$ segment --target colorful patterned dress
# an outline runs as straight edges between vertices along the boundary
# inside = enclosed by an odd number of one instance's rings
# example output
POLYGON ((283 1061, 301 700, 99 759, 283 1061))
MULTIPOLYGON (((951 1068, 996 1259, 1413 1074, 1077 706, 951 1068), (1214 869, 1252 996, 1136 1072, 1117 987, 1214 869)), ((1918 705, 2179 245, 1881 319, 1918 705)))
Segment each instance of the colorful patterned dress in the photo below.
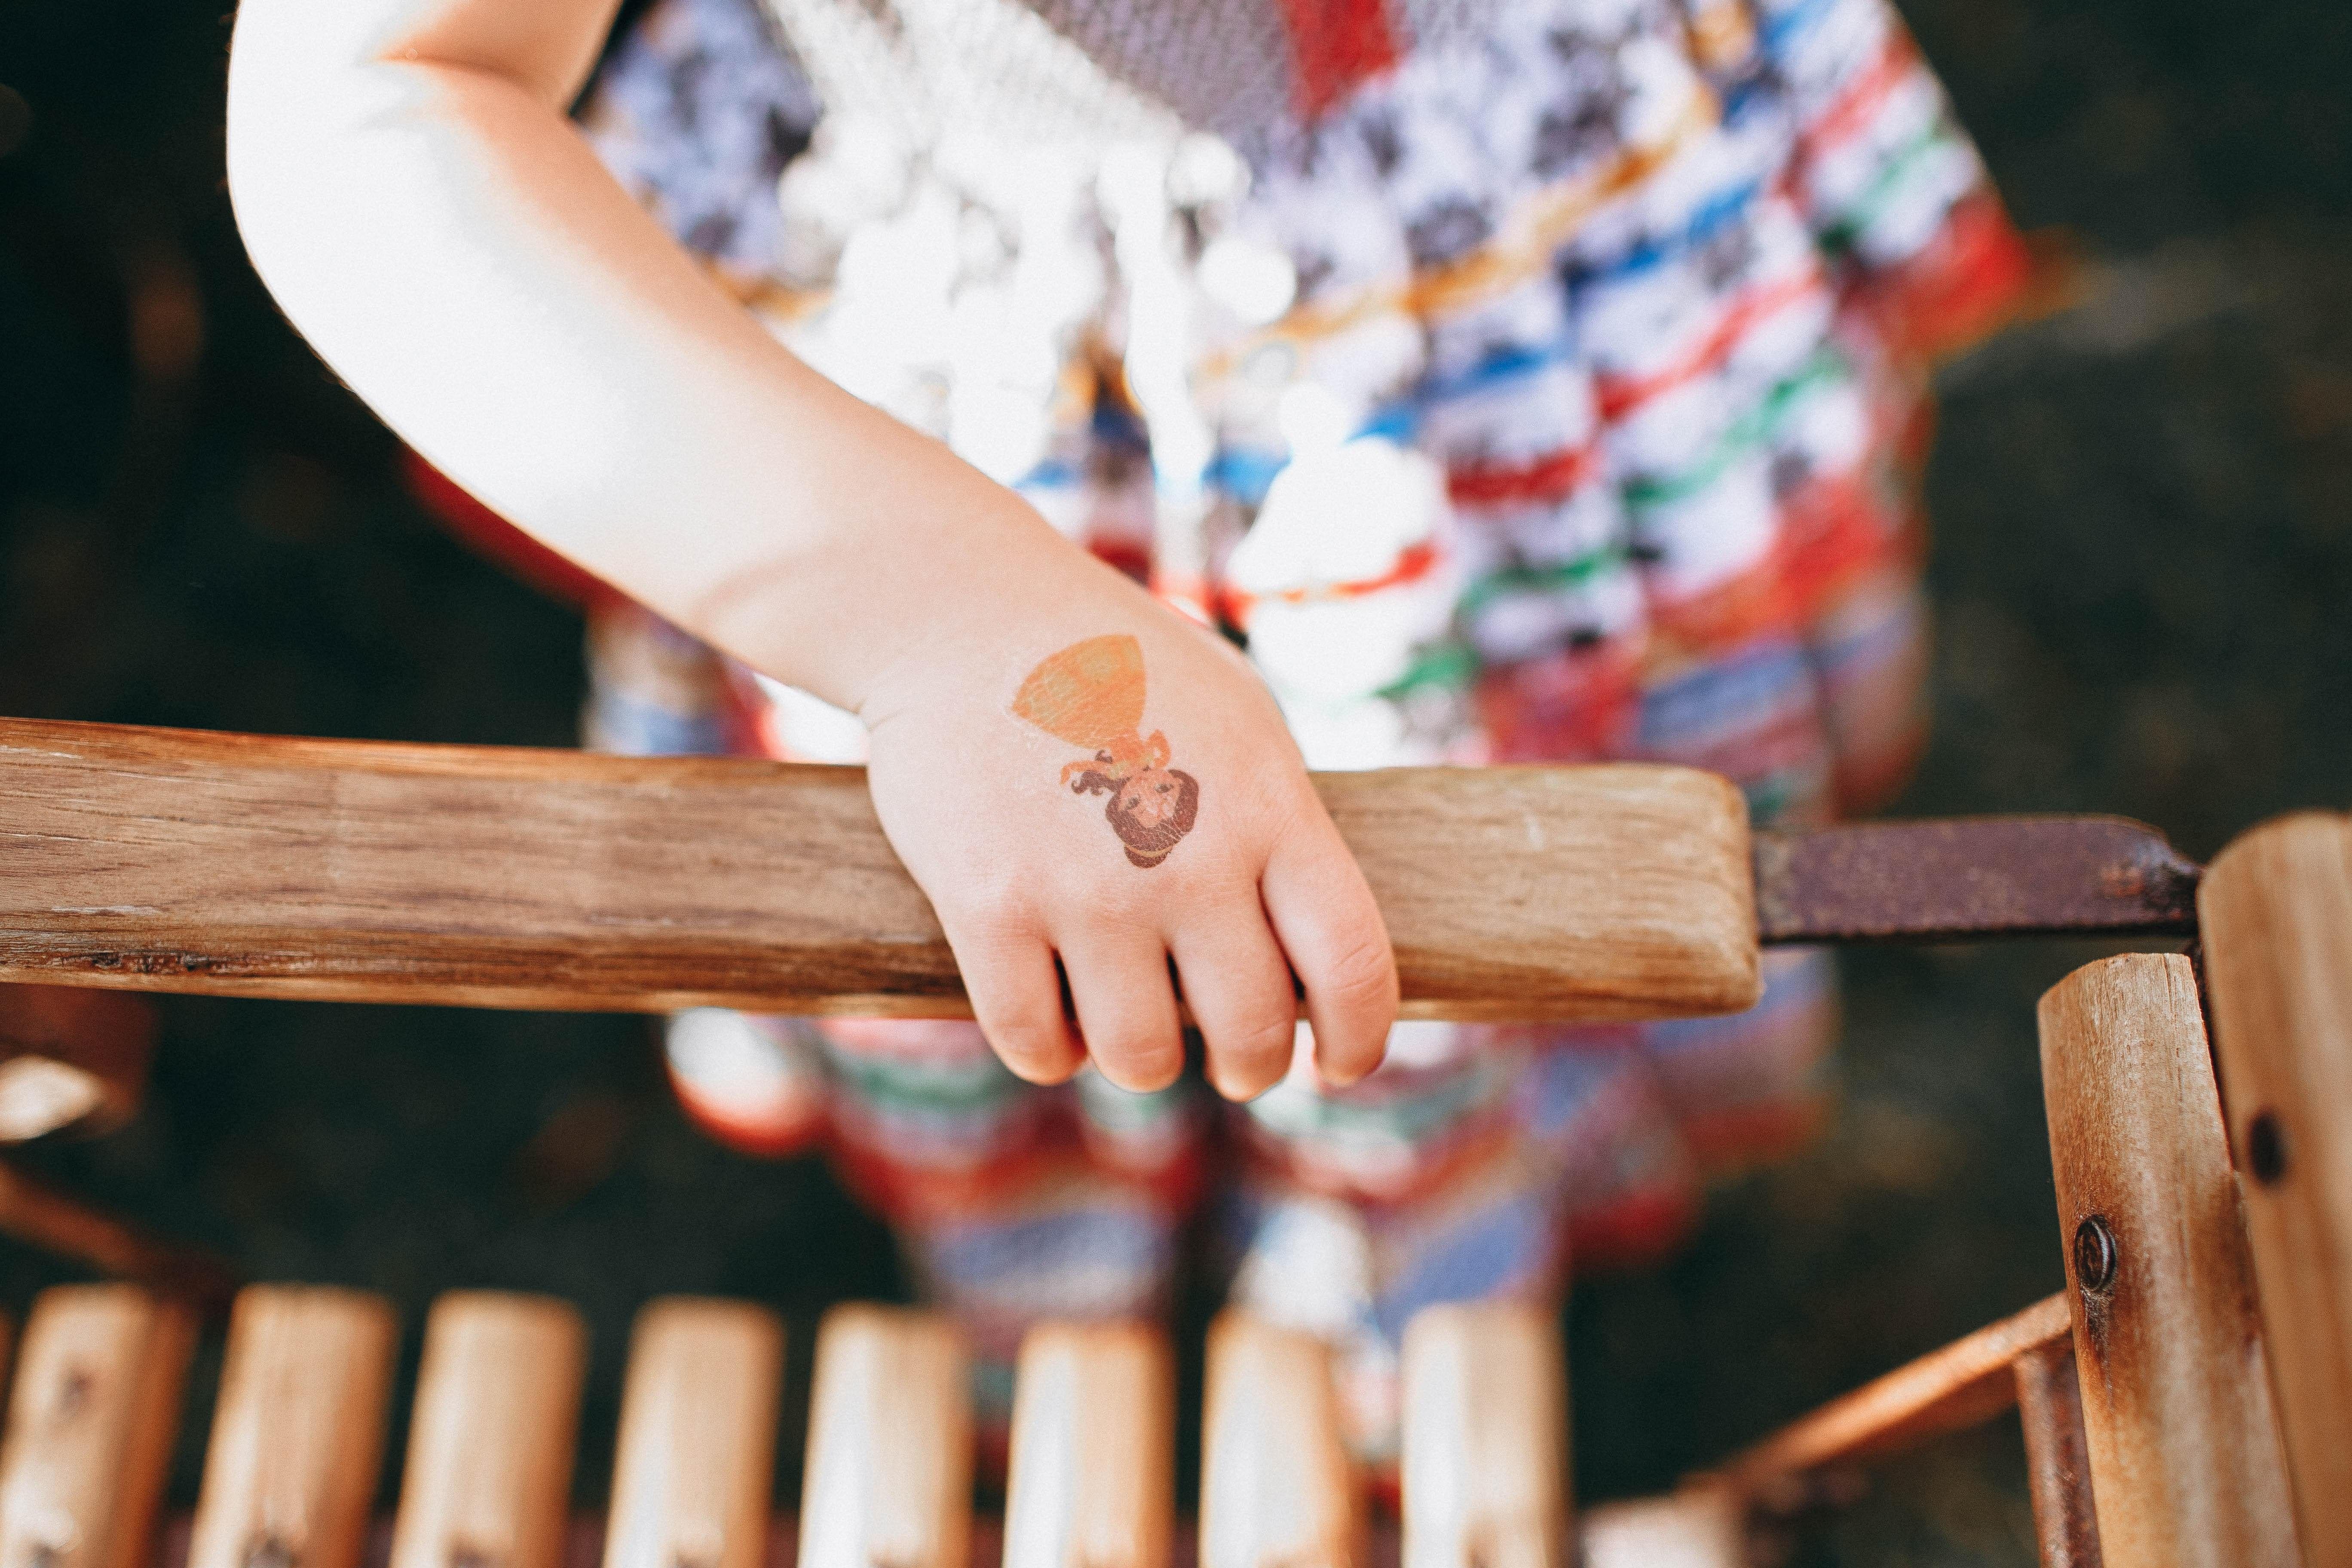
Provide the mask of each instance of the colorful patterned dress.
MULTIPOLYGON (((1022 492, 1061 530, 1246 644, 1315 767, 1495 760, 1657 759, 1717 770, 1743 786, 1759 825, 1814 823, 1885 799, 1919 749, 1925 618, 1918 582, 1926 363, 1995 324, 2026 280, 2026 258, 1933 78, 1885 0, 661 0, 616 43, 581 115, 611 168, 797 353, 1022 492), (982 9, 1001 32, 958 33, 982 9)), ((1557 1292, 1566 1272, 1654 1259, 1685 1231, 1704 1179, 1790 1149, 1822 1120, 1837 994, 1826 955, 1775 952, 1759 1007, 1734 1018, 1596 1029, 1399 1025, 1381 1070, 1342 1093, 1288 1081, 1246 1108, 1222 1107, 1192 1079, 1155 1096, 1126 1095, 1089 1072, 1056 1089, 1012 1079, 969 1025, 679 1016, 667 1052, 683 1103, 718 1137, 769 1155, 820 1144, 893 1225, 921 1288, 962 1316, 981 1353, 983 1402, 1003 1412, 1017 1337, 1035 1317, 1160 1311, 1192 1216, 1207 1215, 1239 1300, 1340 1342, 1359 1445, 1377 1459, 1392 1443, 1395 1352, 1405 1318, 1436 1300, 1557 1292)), ((741 669, 623 601, 593 597, 589 743, 627 752, 745 752, 859 761, 856 721, 741 669)))

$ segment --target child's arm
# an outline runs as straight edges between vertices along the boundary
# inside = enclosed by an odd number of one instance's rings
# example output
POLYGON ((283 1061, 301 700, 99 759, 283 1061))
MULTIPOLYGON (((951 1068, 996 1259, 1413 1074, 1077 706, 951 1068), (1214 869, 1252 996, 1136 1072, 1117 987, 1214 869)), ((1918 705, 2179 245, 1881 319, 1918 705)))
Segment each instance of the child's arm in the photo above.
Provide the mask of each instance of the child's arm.
POLYGON ((1311 789, 1272 700, 1233 652, 1059 537, 1013 493, 802 365, 719 291, 613 181, 563 117, 608 25, 614 0, 244 0, 230 68, 230 190, 255 263, 289 317, 348 383, 427 458, 541 539, 756 668, 860 713, 872 733, 871 788, 891 841, 937 907, 991 1042, 1025 1077, 1059 1079, 1079 1060, 1055 979, 1058 954, 1087 1048, 1114 1082, 1149 1088, 1171 1079, 1181 1061, 1169 961, 1210 1044, 1212 1078, 1229 1093, 1255 1092, 1278 1077, 1289 1055, 1295 968, 1328 1078, 1349 1081, 1377 1062, 1397 1000, 1393 962, 1370 894, 1311 789), (1198 800, 1162 849, 1186 775, 1198 800), (1065 765, 1099 753, 1110 761, 1066 779, 1065 765), (1134 744, 1120 728, 1149 690, 1134 744))

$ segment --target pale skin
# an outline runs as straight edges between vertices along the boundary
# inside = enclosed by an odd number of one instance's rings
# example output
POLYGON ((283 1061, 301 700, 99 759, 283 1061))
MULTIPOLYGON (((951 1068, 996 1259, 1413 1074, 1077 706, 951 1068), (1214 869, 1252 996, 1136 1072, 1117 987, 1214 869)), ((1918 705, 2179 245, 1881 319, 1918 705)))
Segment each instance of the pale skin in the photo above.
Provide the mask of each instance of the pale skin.
POLYGON ((427 459, 541 540, 749 665, 857 713, 871 732, 870 789, 889 839, 938 910, 988 1040, 1013 1070, 1036 1082, 1064 1079, 1087 1058, 1122 1088, 1159 1089, 1181 1071, 1180 996, 1202 1032, 1212 1083, 1232 1098, 1257 1094, 1292 1066, 1294 1025, 1303 1004, 1323 1081, 1351 1082, 1378 1063, 1399 996, 1391 947, 1369 889, 1314 793, 1271 698, 1234 650, 1060 537, 1015 495, 800 363, 729 299, 609 177, 565 118, 609 26, 614 0, 243 0, 234 33, 227 123, 230 195, 255 264, 289 317, 342 378, 427 459), (1059 783, 1070 749, 1006 710, 1022 676, 1058 648, 1117 633, 1136 638, 1149 676, 1149 720, 1201 784, 1197 826, 1160 864, 1139 870, 1090 805, 1059 783))

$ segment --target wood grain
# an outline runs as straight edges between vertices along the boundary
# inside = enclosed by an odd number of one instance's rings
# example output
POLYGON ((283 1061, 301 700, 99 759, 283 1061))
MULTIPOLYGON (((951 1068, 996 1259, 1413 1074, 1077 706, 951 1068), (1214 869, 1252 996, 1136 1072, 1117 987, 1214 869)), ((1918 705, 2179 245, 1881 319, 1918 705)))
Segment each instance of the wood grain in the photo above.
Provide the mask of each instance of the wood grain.
POLYGON ((2028 1480, 2042 1568, 2101 1568, 2102 1561, 2072 1335, 2021 1352, 2014 1365, 2021 1422, 2028 1462, 2028 1480))
POLYGON ((1361 1490, 1344 1446, 1329 1346, 1313 1335, 1269 1324, 1231 1308, 1219 1315, 1209 1329, 1198 1535, 1201 1568, 1352 1568, 1365 1559, 1361 1490))
POLYGON ((1811 1472, 1901 1451, 1941 1435, 1978 1425, 2008 1409, 2017 1397, 2013 1363, 2041 1347, 2065 1342, 2072 1331, 2068 1302, 2062 1293, 1909 1363, 1800 1418, 1728 1461, 1719 1473, 1737 1493, 1771 1503, 1804 1489, 1792 1484, 1811 1472))
POLYGON ((1451 1303, 1424 1309, 1408 1323, 1402 1348, 1402 1568, 1559 1568, 1571 1559, 1567 1384, 1557 1314, 1522 1302, 1451 1303))
POLYGON ((357 1568, 362 1560, 382 1455, 397 1326, 389 1304, 375 1295, 340 1289, 259 1286, 242 1290, 235 1303, 186 1568, 357 1568))
POLYGON ((1175 1502, 1173 1360, 1164 1332, 1139 1323, 1047 1324, 1032 1329, 1024 1339, 1017 1364, 1004 1521, 1003 1568, 1169 1568, 1175 1502))
POLYGON ((671 1297, 641 1310, 633 1332, 604 1554, 604 1568, 761 1568, 765 1555, 782 1371, 783 1328, 774 1313, 745 1302, 671 1297))
POLYGON ((833 1308, 820 1325, 811 1399, 797 1568, 970 1568, 972 1442, 967 1353, 960 1332, 944 1314, 860 1304, 833 1308))
POLYGON ((558 1568, 563 1561, 570 1483, 587 1333, 572 1307, 551 1298, 488 1292, 450 1292, 437 1299, 428 1318, 388 1568, 558 1568))
MULTIPOLYGON (((859 770, 710 759, 627 759, 575 752, 324 742, 0 720, 0 980, 331 999, 522 1007, 672 1011, 704 1004, 768 1011, 965 1016, 961 985, 932 911, 883 838, 859 770)), ((1745 805, 1727 783, 1691 769, 1618 764, 1577 768, 1428 769, 1323 775, 1317 782, 1386 913, 1411 1016, 1538 1019, 1633 1018, 1738 1011, 1757 996, 1756 925, 1745 805)))
POLYGON ((2352 1565, 2352 1127, 2346 1111, 2352 1104, 2352 821, 2307 813, 2270 823, 2241 837, 2214 860, 2200 891, 2204 956, 2216 1041, 2302 1542, 2314 1568, 2352 1565))
POLYGON ((124 1284, 53 1288, 37 1297, 27 1322, 0 1453, 0 1563, 53 1568, 145 1568, 175 1431, 196 1321, 187 1307, 124 1284))
POLYGON ((2074 1337, 2101 1548, 2115 1568, 2289 1568, 2299 1561, 2255 1311, 2252 1279, 2192 967, 2181 955, 2130 954, 2084 966, 2051 989, 2039 1004, 2041 1051, 2060 1225, 2074 1310, 2074 1337), (2113 1238, 2111 1250, 2096 1244, 2098 1226, 2113 1238))

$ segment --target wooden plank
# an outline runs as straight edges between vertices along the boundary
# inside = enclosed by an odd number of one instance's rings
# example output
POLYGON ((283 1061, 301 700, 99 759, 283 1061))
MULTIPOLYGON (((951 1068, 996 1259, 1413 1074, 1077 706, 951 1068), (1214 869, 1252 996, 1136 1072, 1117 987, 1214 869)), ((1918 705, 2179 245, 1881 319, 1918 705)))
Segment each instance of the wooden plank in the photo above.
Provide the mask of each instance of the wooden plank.
POLYGON ((967 1356, 960 1331, 944 1314, 858 1304, 833 1308, 819 1327, 806 1447, 797 1568, 970 1568, 972 1441, 967 1356))
POLYGON ((1164 1333, 1139 1323, 1048 1324, 1032 1329, 1023 1342, 1017 1366, 1004 1518, 1003 1568, 1170 1568, 1175 1494, 1173 1360, 1164 1333))
POLYGON ((760 1568, 765 1559, 783 1356, 783 1327, 774 1313, 747 1303, 673 1297, 655 1301, 639 1312, 633 1334, 604 1554, 604 1568, 760 1568))
POLYGON ((1448 1303, 1423 1310, 1408 1323, 1402 1349, 1402 1568, 1559 1568, 1571 1560, 1567 1384, 1557 1313, 1524 1302, 1448 1303))
POLYGON ((2021 1419, 2028 1461, 2029 1489, 2042 1568, 2099 1568, 2102 1562, 2079 1389, 2070 1334, 2021 1353, 2014 1365, 2021 1419))
POLYGON ((1731 1459, 1719 1474, 1739 1494, 1769 1502, 1787 1494, 1809 1472, 1901 1451, 1944 1434, 1976 1426, 2007 1410, 2017 1397, 2012 1364, 2021 1357, 2042 1347, 2064 1342, 2071 1331, 2068 1302, 2062 1293, 1940 1348, 1803 1416, 1731 1459))
POLYGON ((1199 1525, 1200 1568, 1354 1568, 1366 1560, 1361 1489, 1344 1445, 1329 1346, 1313 1335, 1272 1325, 1229 1308, 1213 1322, 1208 1338, 1199 1525))
POLYGON ((156 1513, 171 1454, 196 1321, 187 1307, 125 1284, 53 1288, 37 1297, 27 1322, 0 1454, 0 1563, 73 1568, 144 1568, 152 1543, 156 1513))
POLYGON ((2074 1307, 2074 1339, 2099 1532, 2107 1561, 2134 1568, 2288 1568, 2299 1560, 2255 1312, 2252 1279, 2192 966, 2179 955, 2128 954, 2081 967, 2043 995, 2039 1007, 2041 1053, 2061 1231, 2074 1307))
POLYGON ((559 1568, 563 1560, 572 1467, 586 1341, 585 1328, 574 1309, 552 1298, 490 1292, 450 1292, 436 1300, 428 1319, 388 1568, 559 1568))
POLYGON ((1751 1559, 1746 1548, 1743 1513, 1737 1495, 1726 1488, 1698 1481, 1669 1496, 1599 1504, 1583 1514, 1580 1531, 1584 1568, 1748 1568, 1751 1559))
POLYGON ((372 1294, 338 1289, 257 1286, 241 1291, 235 1304, 186 1568, 357 1568, 362 1561, 382 1455, 397 1327, 390 1304, 372 1294))
POLYGON ((2200 893, 2205 966, 2232 1145, 2241 1182, 2275 1393, 2305 1550, 2315 1568, 2352 1565, 2352 1129, 2344 1111, 2352 1104, 2352 823, 2342 816, 2304 814, 2272 822, 2241 837, 2216 859, 2200 893))
MULTIPOLYGON (((771 1011, 964 1016, 969 1007, 934 915, 883 837, 858 771, 736 760, 632 759, 560 752, 321 742, 0 720, 0 979, 257 995, 499 1006, 671 1011, 705 1004, 771 1011)), ((1756 927, 1745 806, 1727 783, 1693 769, 1620 764, 1575 768, 1433 769, 1323 775, 1317 782, 1387 915, 1412 1016, 1622 1019, 1738 1010, 1757 996, 1756 927)))

